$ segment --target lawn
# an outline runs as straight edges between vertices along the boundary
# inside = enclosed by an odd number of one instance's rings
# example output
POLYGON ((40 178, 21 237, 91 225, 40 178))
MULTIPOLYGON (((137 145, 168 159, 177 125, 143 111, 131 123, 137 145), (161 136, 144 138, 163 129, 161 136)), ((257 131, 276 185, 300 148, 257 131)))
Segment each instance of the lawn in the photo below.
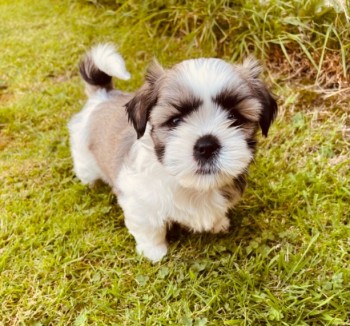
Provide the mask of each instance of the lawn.
POLYGON ((157 7, 152 1, 143 1, 1 0, 0 5, 0 325, 346 325, 350 325, 350 113, 349 105, 350 89, 350 22, 346 11, 339 7, 317 6, 318 1, 285 2, 267 1, 255 6, 253 1, 238 1, 234 11, 229 11, 229 1, 218 0, 206 2, 197 1, 167 2, 157 7), (85 100, 83 84, 79 78, 77 65, 84 51, 101 40, 117 44, 132 75, 130 82, 118 81, 118 87, 129 92, 141 85, 148 65, 155 56, 165 67, 191 57, 216 56, 238 62, 251 51, 261 60, 265 68, 264 76, 276 95, 279 105, 279 114, 266 139, 259 137, 260 146, 255 161, 250 170, 248 190, 231 215, 232 231, 224 235, 191 234, 181 229, 171 233, 169 255, 155 265, 135 253, 134 241, 124 225, 123 214, 109 188, 101 184, 92 189, 82 185, 73 174, 69 146, 67 123, 72 115, 80 110, 85 100), (240 23, 232 26, 236 18, 240 23))

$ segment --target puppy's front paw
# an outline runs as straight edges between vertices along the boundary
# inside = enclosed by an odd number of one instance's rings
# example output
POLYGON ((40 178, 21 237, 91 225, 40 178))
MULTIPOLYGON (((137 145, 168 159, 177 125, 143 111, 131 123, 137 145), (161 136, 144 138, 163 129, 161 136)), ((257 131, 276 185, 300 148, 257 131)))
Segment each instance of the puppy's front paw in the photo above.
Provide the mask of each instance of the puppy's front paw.
POLYGON ((230 224, 230 222, 228 218, 226 217, 217 221, 214 225, 211 231, 211 232, 215 234, 221 232, 227 232, 229 228, 230 224))
POLYGON ((168 244, 165 243, 157 245, 143 244, 137 244, 136 249, 138 253, 139 254, 144 256, 150 260, 154 263, 158 262, 159 261, 166 255, 167 251, 167 245, 168 244))

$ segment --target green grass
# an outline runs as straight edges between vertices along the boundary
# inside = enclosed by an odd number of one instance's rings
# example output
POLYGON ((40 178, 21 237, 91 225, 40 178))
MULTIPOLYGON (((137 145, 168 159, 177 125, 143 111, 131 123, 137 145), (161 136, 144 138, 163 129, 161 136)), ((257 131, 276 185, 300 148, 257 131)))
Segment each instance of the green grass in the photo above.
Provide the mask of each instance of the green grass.
POLYGON ((272 17, 251 1, 246 1, 224 16, 228 1, 217 0, 208 5, 183 1, 181 6, 174 1, 169 13, 175 23, 171 24, 164 18, 167 8, 158 8, 159 3, 144 2, 143 10, 138 9, 137 2, 125 1, 123 7, 117 4, 68 1, 26 0, 0 2, 0 285, 0 325, 283 325, 350 325, 350 230, 349 223, 350 173, 350 126, 347 81, 350 36, 350 28, 345 16, 329 10, 321 17, 305 14, 316 2, 306 2, 302 12, 291 2, 271 2, 272 17), (267 139, 261 139, 255 164, 251 167, 248 190, 232 214, 233 231, 227 235, 189 234, 183 231, 172 236, 168 258, 154 265, 135 254, 134 241, 125 228, 122 213, 108 187, 100 186, 89 190, 73 176, 66 125, 72 115, 80 110, 85 100, 83 87, 77 72, 77 63, 86 49, 101 40, 117 43, 134 78, 129 82, 117 82, 120 89, 131 90, 140 85, 147 65, 155 55, 166 66, 189 57, 214 56, 240 60, 250 49, 271 69, 265 74, 279 99, 280 111, 267 139), (332 79, 335 71, 340 73, 341 89, 327 90, 316 88, 310 77, 332 79), (190 6, 200 22, 212 17, 206 28, 195 29, 182 6, 190 6), (288 61, 312 68, 311 57, 316 66, 311 76, 307 71, 292 78, 288 61), (237 31, 229 29, 240 6, 243 18, 251 9, 253 19, 244 18, 237 31), (221 32, 215 27, 217 22, 226 28, 221 32), (286 24, 287 17, 296 17, 292 24, 286 24), (304 50, 295 39, 303 40, 304 50), (314 28, 312 36, 309 31, 310 26, 314 28), (275 40, 283 40, 284 47, 275 40))

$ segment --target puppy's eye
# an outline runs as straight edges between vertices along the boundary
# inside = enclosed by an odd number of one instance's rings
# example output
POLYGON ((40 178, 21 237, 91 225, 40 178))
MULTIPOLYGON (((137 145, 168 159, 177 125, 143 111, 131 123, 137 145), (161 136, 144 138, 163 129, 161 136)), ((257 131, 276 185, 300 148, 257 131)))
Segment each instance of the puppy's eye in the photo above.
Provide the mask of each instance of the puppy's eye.
POLYGON ((239 126, 243 124, 248 122, 248 119, 247 119, 238 112, 234 111, 236 112, 229 112, 227 118, 230 120, 232 120, 232 122, 231 126, 239 126))
POLYGON ((175 117, 174 117, 168 120, 166 124, 168 124, 166 125, 170 127, 174 127, 178 126, 181 121, 183 121, 183 119, 181 117, 177 116, 175 117))
POLYGON ((229 120, 233 120, 237 122, 242 122, 239 115, 236 114, 231 112, 231 113, 228 114, 228 118, 229 120))

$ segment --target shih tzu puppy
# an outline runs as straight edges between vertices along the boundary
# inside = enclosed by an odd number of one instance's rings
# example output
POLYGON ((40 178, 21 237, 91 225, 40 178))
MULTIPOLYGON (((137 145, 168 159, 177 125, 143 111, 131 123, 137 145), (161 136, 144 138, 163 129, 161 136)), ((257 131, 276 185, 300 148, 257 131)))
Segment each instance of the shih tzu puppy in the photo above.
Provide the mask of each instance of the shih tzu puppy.
POLYGON ((159 261, 167 253, 166 230, 172 222, 176 222, 196 232, 207 231, 215 233, 228 230, 230 222, 226 214, 237 202, 245 189, 248 166, 252 162, 256 145, 256 133, 260 126, 263 135, 267 136, 269 128, 277 113, 277 104, 266 86, 259 78, 261 67, 252 57, 244 61, 242 65, 235 65, 216 58, 202 58, 183 61, 170 69, 164 69, 155 61, 148 70, 143 86, 134 93, 126 93, 113 88, 112 76, 126 80, 131 78, 123 60, 111 44, 100 44, 87 53, 80 65, 80 73, 86 84, 86 92, 89 98, 83 110, 72 118, 69 124, 71 147, 76 175, 85 184, 91 184, 100 178, 112 187, 124 212, 126 226, 135 239, 137 251, 154 262, 159 261))

